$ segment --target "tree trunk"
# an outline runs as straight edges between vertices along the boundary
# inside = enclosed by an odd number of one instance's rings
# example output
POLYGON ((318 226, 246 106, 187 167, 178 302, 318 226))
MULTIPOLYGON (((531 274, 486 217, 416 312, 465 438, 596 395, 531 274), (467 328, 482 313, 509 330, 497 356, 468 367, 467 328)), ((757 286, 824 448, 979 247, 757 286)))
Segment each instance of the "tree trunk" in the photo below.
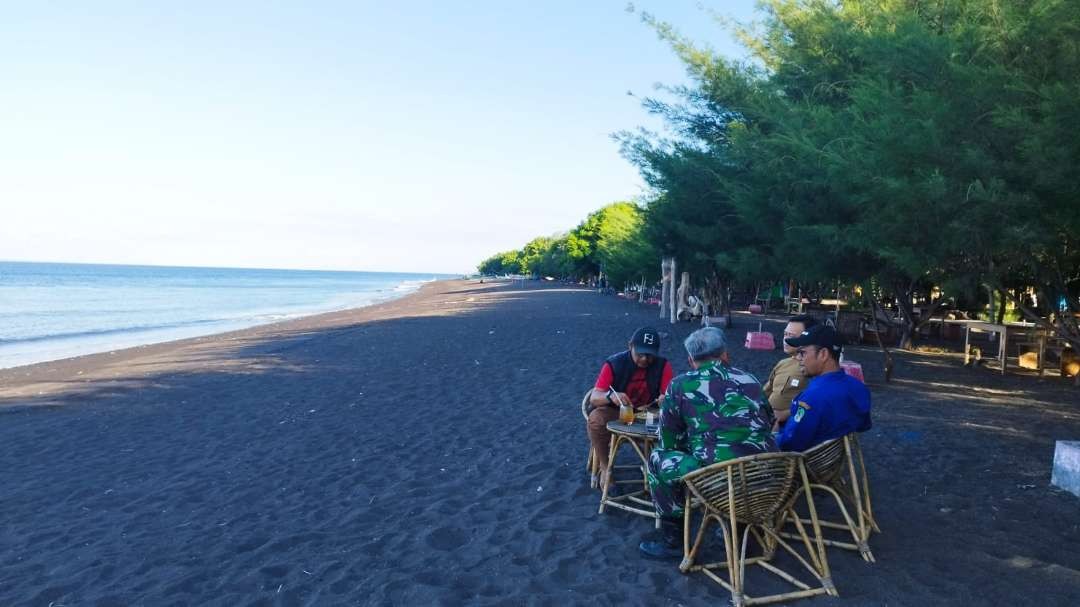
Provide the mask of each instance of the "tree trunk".
POLYGON ((1005 289, 999 293, 998 301, 997 312, 993 321, 996 324, 1003 324, 1006 311, 1006 296, 1005 289))
POLYGON ((894 366, 894 362, 890 352, 884 341, 881 337, 881 333, 884 323, 880 318, 885 316, 884 307, 879 301, 877 296, 871 294, 871 289, 866 289, 865 294, 871 305, 872 311, 872 320, 875 330, 875 336, 879 346, 883 353, 884 361, 884 375, 886 383, 890 382, 894 366))
POLYGON ((944 298, 939 298, 931 303, 921 314, 919 319, 915 319, 912 301, 915 294, 915 281, 911 281, 905 288, 901 283, 894 283, 894 288, 898 298, 898 305, 901 311, 902 320, 904 324, 899 339, 898 348, 905 350, 911 350, 914 346, 920 328, 929 322, 933 315, 941 306, 944 302, 944 298))
POLYGON ((899 339, 898 347, 903 350, 911 350, 914 344, 917 325, 914 317, 912 300, 914 295, 915 282, 911 281, 906 287, 899 283, 894 283, 894 291, 897 296, 897 301, 900 308, 903 325, 899 339))
POLYGON ((714 272, 706 278, 704 282, 703 294, 706 299, 706 305, 710 319, 723 316, 725 318, 723 327, 727 328, 731 328, 731 287, 730 283, 726 283, 714 272))
POLYGON ((711 323, 711 317, 720 315, 723 310, 723 295, 722 286, 715 272, 705 277, 703 285, 702 294, 704 301, 706 310, 705 315, 709 317, 711 323))
POLYGON ((731 300, 733 296, 733 285, 729 283, 725 289, 724 306, 725 328, 731 328, 733 325, 731 300))

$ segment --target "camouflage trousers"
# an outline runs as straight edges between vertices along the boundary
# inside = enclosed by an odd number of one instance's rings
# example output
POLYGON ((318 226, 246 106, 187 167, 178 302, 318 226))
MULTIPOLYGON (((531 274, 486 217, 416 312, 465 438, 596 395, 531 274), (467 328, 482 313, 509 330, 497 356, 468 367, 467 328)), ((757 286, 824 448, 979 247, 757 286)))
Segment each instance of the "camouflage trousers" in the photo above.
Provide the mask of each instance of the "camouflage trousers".
POLYGON ((675 450, 654 449, 650 454, 647 477, 652 498, 657 514, 663 519, 674 519, 683 517, 685 494, 685 490, 681 482, 683 476, 704 466, 702 462, 691 454, 675 450))

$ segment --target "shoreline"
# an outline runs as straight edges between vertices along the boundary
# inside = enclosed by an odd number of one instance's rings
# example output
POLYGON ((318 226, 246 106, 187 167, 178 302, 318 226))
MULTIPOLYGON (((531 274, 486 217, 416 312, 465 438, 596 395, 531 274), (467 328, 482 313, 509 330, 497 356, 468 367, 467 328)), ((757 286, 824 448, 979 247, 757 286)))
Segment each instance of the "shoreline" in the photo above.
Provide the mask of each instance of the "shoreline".
MULTIPOLYGON (((0 368, 0 412, 19 406, 15 399, 33 398, 38 401, 43 397, 61 396, 63 392, 79 391, 70 384, 90 384, 96 381, 124 382, 133 381, 136 376, 121 370, 138 362, 151 365, 140 376, 144 377, 156 372, 178 372, 192 368, 191 360, 202 353, 216 351, 222 355, 239 345, 285 338, 296 332, 331 330, 376 319, 383 320, 418 311, 433 297, 438 296, 457 283, 475 283, 476 279, 437 279, 422 283, 417 289, 399 296, 377 301, 368 305, 312 314, 220 332, 138 345, 4 368, 0 368)), ((486 281, 485 285, 498 286, 503 281, 486 281)), ((49 402, 35 402, 35 406, 49 402)))
POLYGON ((462 277, 429 273, 306 271, 287 270, 24 262, 0 262, 4 280, 0 287, 0 298, 8 302, 3 314, 7 322, 0 329, 0 370, 112 351, 231 332, 311 316, 370 306, 411 294, 430 281, 462 277))

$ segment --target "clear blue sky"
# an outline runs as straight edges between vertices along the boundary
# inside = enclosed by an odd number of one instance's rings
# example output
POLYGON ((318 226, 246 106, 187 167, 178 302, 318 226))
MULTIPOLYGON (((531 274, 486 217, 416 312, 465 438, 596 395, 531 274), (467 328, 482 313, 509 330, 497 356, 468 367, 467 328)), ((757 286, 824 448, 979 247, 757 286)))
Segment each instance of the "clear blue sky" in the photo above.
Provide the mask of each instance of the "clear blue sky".
MULTIPOLYGON (((82 262, 470 273, 488 254, 519 247, 532 238, 572 228, 594 209, 641 194, 641 181, 609 136, 616 131, 657 125, 626 92, 649 95, 655 83, 684 83, 684 69, 669 49, 622 1, 348 2, 29 2, 8 4, 0 28, 0 259, 82 262)), ((637 1, 635 5, 729 56, 745 54, 695 1, 637 1)), ((752 0, 703 4, 742 21, 754 17, 752 0)))

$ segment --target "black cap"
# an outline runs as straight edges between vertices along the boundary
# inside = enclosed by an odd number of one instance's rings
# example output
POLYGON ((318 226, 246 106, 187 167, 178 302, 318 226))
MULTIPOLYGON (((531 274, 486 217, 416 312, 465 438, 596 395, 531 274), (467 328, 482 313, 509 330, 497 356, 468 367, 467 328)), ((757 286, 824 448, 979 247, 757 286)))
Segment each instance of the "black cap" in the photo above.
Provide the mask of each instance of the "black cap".
POLYGON ((843 338, 837 333, 833 327, 826 325, 814 325, 796 337, 788 338, 784 340, 788 345, 796 348, 811 345, 830 349, 838 356, 842 350, 844 343, 843 338))
POLYGON ((660 341, 659 333, 654 329, 650 327, 642 327, 635 332, 631 340, 631 345, 637 354, 645 354, 655 356, 659 355, 660 341))

